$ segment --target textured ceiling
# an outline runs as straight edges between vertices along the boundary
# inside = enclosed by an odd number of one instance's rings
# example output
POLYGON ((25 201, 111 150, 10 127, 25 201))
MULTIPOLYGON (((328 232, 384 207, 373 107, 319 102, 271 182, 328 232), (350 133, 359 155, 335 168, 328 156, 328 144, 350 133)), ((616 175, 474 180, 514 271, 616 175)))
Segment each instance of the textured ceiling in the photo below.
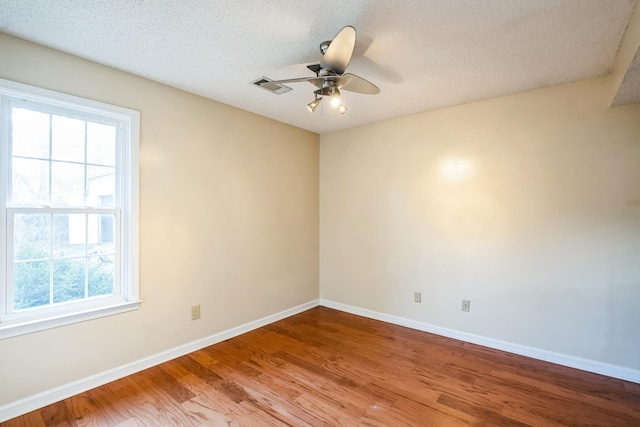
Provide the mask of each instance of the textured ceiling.
POLYGON ((425 0, 399 1, 377 0, 263 0, 259 1, 205 0, 0 0, 0 31, 83 57, 318 133, 323 133, 419 112, 584 79, 609 73, 636 0, 425 0), (307 83, 288 84, 295 90, 278 96, 250 83, 263 76, 274 79, 313 76, 305 65, 320 62, 319 42, 330 39, 345 25, 353 25, 358 32, 354 56, 348 70, 376 84, 382 90, 378 96, 343 93, 343 100, 350 110, 342 117, 323 102, 313 115, 304 106, 313 99, 314 86, 307 83))

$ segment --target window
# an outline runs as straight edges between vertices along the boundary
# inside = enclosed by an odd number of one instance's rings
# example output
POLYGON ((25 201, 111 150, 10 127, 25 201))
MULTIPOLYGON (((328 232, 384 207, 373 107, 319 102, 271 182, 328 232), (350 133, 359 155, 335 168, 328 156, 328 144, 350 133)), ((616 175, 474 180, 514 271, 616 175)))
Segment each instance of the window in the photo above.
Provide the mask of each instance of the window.
POLYGON ((0 268, 0 338, 13 336, 131 310, 138 308, 137 248, 139 113, 134 111, 11 82, 0 79, 0 268))

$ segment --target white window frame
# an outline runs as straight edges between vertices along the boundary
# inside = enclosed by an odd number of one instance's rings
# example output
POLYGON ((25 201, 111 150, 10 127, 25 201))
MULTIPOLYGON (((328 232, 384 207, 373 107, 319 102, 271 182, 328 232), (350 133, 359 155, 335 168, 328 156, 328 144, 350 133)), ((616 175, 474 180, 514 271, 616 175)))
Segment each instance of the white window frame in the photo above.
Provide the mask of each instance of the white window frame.
MULTIPOLYGON (((140 113, 137 111, 14 82, 0 78, 0 339, 16 336, 134 310, 139 308, 139 192, 139 145, 140 113), (9 106, 11 102, 27 105, 45 106, 49 113, 61 113, 67 115, 72 112, 101 118, 118 124, 120 133, 116 161, 120 172, 116 178, 117 192, 120 199, 117 215, 120 222, 119 230, 114 229, 116 250, 120 268, 115 270, 120 284, 117 295, 76 301, 27 309, 16 312, 12 311, 13 301, 8 299, 12 292, 9 262, 13 263, 12 249, 13 241, 13 224, 8 223, 14 214, 23 211, 34 212, 34 208, 7 206, 11 154, 9 148, 10 137, 9 106)), ((101 213, 100 209, 68 208, 68 212, 101 213)), ((50 213, 52 208, 42 207, 42 213, 50 213)))

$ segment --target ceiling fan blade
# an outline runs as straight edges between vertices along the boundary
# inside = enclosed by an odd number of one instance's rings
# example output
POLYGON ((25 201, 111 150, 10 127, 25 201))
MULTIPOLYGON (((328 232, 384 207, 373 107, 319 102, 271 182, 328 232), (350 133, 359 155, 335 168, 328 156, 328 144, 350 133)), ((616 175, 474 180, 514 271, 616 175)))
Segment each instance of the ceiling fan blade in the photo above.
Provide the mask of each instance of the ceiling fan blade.
POLYGON ((354 74, 347 73, 339 78, 338 83, 338 87, 343 90, 364 94, 374 95, 379 93, 380 89, 372 83, 354 74))
POLYGON ((343 74, 350 62, 355 45, 356 33, 355 29, 351 26, 346 26, 338 33, 330 44, 323 56, 320 64, 323 68, 334 72, 338 74, 343 74))
POLYGON ((343 78, 343 76, 339 76, 332 76, 316 77, 308 78, 307 81, 312 84, 321 89, 325 88, 325 82, 332 81, 336 82, 336 86, 339 90, 348 78, 343 78))
POLYGON ((317 77, 305 77, 301 78, 297 78, 280 80, 270 80, 260 84, 265 84, 271 83, 282 84, 289 83, 306 82, 308 81, 317 79, 317 77))
POLYGON ((303 82, 307 82, 312 84, 321 89, 324 87, 324 81, 335 81, 338 88, 342 88, 342 87, 350 78, 351 74, 346 74, 343 76, 337 76, 311 77, 296 78, 280 80, 267 81, 263 83, 260 83, 260 85, 265 84, 282 84, 303 82))

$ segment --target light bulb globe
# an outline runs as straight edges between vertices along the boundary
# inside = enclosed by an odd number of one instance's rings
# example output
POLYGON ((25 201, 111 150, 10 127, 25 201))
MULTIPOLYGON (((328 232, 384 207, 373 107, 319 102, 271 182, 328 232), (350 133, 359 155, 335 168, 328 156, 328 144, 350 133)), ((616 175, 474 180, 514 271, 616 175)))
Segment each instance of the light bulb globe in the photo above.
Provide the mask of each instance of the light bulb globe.
POLYGON ((319 104, 321 102, 322 98, 316 98, 315 100, 308 104, 307 103, 307 107, 310 112, 314 112, 319 104))

